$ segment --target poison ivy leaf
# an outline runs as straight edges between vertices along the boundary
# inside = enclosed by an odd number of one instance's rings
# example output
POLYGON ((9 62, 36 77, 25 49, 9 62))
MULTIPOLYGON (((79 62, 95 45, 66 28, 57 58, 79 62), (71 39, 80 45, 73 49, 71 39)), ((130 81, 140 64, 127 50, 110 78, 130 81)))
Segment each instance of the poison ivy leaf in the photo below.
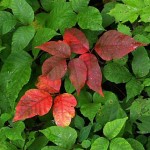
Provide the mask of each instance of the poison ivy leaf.
POLYGON ((130 98, 136 97, 134 96, 140 95, 140 94, 144 87, 142 85, 139 81, 134 78, 133 78, 126 84, 127 98, 126 100, 128 101, 130 98))
POLYGON ((76 90, 75 89, 70 80, 67 76, 65 79, 64 85, 65 89, 66 92, 71 94, 72 93, 76 90))
POLYGON ((55 97, 54 101, 53 110, 53 114, 55 122, 58 126, 68 126, 70 124, 71 120, 75 115, 75 110, 74 108, 77 104, 75 97, 73 95, 66 93, 59 95, 56 97, 55 97))
POLYGON ((97 92, 101 95, 103 96, 102 88, 101 85, 102 79, 102 75, 99 64, 98 65, 98 61, 97 59, 93 54, 87 53, 86 54, 82 54, 79 58, 84 61, 85 65, 86 63, 87 71, 87 84, 89 87, 91 89, 97 92))
POLYGON ((75 28, 69 28, 71 29, 66 29, 64 35, 63 34, 64 41, 68 43, 70 47, 72 52, 74 53, 81 54, 86 53, 89 49, 89 43, 86 37, 83 32, 82 32, 79 30, 75 28))
POLYGON ((124 150, 134 150, 128 142, 128 141, 123 138, 116 138, 112 140, 110 144, 110 148, 109 146, 110 150, 121 150, 119 149, 124 150))
POLYGON ((65 58, 69 58, 71 54, 71 51, 69 45, 62 41, 57 41, 59 42, 53 41, 49 41, 51 42, 47 42, 41 45, 36 47, 37 48, 38 48, 46 52, 47 52, 52 55, 56 55, 58 57, 65 58))
POLYGON ((89 104, 85 104, 81 106, 80 110, 83 116, 87 117, 93 124, 93 120, 96 115, 97 114, 99 109, 100 109, 101 104, 99 103, 87 103, 89 104))
POLYGON ((58 93, 60 90, 61 83, 61 79, 57 80, 50 80, 48 76, 44 76, 42 75, 38 77, 38 81, 36 85, 37 88, 41 90, 43 90, 49 93, 58 93))
POLYGON ((94 7, 88 6, 90 7, 83 8, 78 14, 77 19, 78 17, 78 22, 79 26, 83 29, 96 30, 103 30, 102 23, 102 17, 98 9, 94 7))
POLYGON ((5 34, 12 30, 16 24, 16 20, 14 16, 10 13, 5 11, 0 11, 0 34, 5 34))
POLYGON ((140 34, 136 34, 134 37, 135 40, 141 42, 148 44, 150 43, 150 40, 148 35, 140 34))
POLYGON ((22 50, 27 46, 34 36, 35 32, 35 29, 31 26, 21 26, 23 27, 19 27, 14 33, 12 39, 12 51, 16 51, 18 52, 22 50))
POLYGON ((58 146, 60 146, 62 148, 71 149, 75 142, 77 137, 77 133, 76 132, 73 128, 69 127, 64 127, 52 126, 50 127, 40 131, 41 132, 52 142, 58 146))
POLYGON ((81 130, 84 126, 85 122, 83 118, 77 115, 76 115, 74 119, 74 124, 76 128, 81 130))
POLYGON ((107 150, 109 146, 109 143, 108 139, 107 139, 103 137, 100 137, 96 139, 91 146, 91 149, 89 150, 107 150))
POLYGON ((106 66, 105 64, 104 71, 104 75, 106 79, 112 82, 119 83, 124 83, 128 82, 131 78, 132 76, 128 70, 125 66, 122 66, 114 62, 112 62, 108 63, 106 66))
POLYGON ((71 6, 70 2, 58 2, 60 3, 56 3, 56 4, 51 11, 49 15, 48 22, 48 27, 53 29, 56 30, 60 29, 61 32, 63 32, 65 28, 69 28, 73 26, 75 26, 77 18, 76 20, 76 14, 73 10, 71 6))
POLYGON ((29 80, 31 72, 31 68, 30 68, 32 60, 31 58, 26 52, 22 51, 18 53, 11 53, 5 61, 5 63, 2 68, 0 75, 0 78, 4 80, 0 80, 0 108, 2 112, 7 112, 11 110, 12 109, 14 110, 15 101, 18 96, 19 93, 22 88, 29 80), (18 81, 19 78, 19 83, 18 81))
POLYGON ((75 12, 79 12, 83 10, 82 9, 88 6, 90 0, 70 0, 71 4, 72 7, 75 12))
POLYGON ((103 132, 106 137, 110 139, 112 139, 118 135, 125 125, 125 123, 128 118, 126 117, 127 118, 117 119, 110 122, 107 122, 103 129, 103 132))
POLYGON ((134 150, 145 150, 142 144, 138 141, 132 138, 128 138, 127 140, 128 142, 134 150))
POLYGON ((118 24, 117 30, 120 32, 130 36, 132 36, 130 27, 127 26, 123 24, 118 24))
POLYGON ((70 80, 76 89, 78 94, 79 94, 81 89, 84 87, 87 77, 87 68, 85 64, 82 60, 78 58, 75 58, 73 59, 69 62, 68 67, 70 75, 69 76, 70 80))
POLYGON ((106 60, 110 60, 114 59, 121 58, 134 50, 138 47, 140 46, 144 46, 147 45, 136 41, 131 37, 122 33, 119 32, 115 30, 110 30, 106 32, 100 37, 95 46, 95 50, 102 59, 106 60))
POLYGON ((51 57, 44 62, 42 68, 42 74, 44 75, 48 75, 51 81, 52 80, 57 80, 62 78, 65 74, 67 70, 67 66, 66 61, 65 59, 54 56, 51 57))
POLYGON ((147 75, 149 73, 150 69, 150 59, 146 50, 144 47, 140 47, 142 48, 138 48, 135 52, 134 50, 133 54, 132 69, 134 73, 137 77, 143 77, 147 75))
POLYGON ((15 18, 18 18, 22 23, 26 24, 29 24, 33 21, 34 17, 34 12, 31 6, 24 0, 12 0, 11 6, 13 14, 17 17, 15 18))
POLYGON ((24 119, 33 117, 37 115, 41 115, 40 116, 47 114, 51 108, 52 104, 52 98, 50 94, 44 91, 36 89, 31 89, 27 91, 21 98, 19 102, 16 107, 16 111, 13 121, 24 120, 24 119))

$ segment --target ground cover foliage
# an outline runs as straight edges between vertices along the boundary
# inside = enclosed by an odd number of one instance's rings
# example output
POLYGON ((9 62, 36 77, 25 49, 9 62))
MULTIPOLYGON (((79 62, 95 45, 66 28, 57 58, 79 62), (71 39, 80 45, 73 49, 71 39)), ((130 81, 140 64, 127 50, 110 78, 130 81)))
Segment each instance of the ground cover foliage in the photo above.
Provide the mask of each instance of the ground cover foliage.
POLYGON ((85 150, 150 150, 150 91, 150 53, 149 49, 150 37, 150 0, 82 0, 0 0, 0 101, 0 150, 85 150))

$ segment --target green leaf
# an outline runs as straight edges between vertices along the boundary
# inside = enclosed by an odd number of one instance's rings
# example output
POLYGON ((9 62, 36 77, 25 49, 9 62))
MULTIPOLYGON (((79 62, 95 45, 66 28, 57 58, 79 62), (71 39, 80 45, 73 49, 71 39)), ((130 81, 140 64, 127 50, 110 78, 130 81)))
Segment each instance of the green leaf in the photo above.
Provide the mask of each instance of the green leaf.
POLYGON ((53 29, 56 30, 60 29, 62 33, 63 31, 64 33, 65 28, 69 28, 73 26, 75 26, 77 20, 76 18, 76 14, 73 10, 70 3, 68 2, 60 2, 62 3, 57 3, 50 13, 48 20, 48 27, 53 29))
POLYGON ((100 137, 96 139, 91 146, 91 149, 89 150, 108 150, 109 145, 109 141, 107 139, 103 137, 100 137))
POLYGON ((131 29, 127 26, 123 24, 119 23, 121 24, 118 24, 117 30, 120 32, 121 32, 127 35, 132 36, 131 31, 131 29))
POLYGON ((61 147, 64 148, 71 149, 75 142, 77 137, 77 133, 76 132, 73 128, 69 127, 62 127, 56 126, 52 126, 50 127, 40 131, 41 132, 52 142, 56 144, 56 145, 61 147))
POLYGON ((75 127, 81 130, 84 126, 85 122, 84 119, 77 115, 76 115, 74 119, 74 123, 75 127))
POLYGON ((145 150, 142 144, 138 141, 134 139, 130 138, 127 139, 127 140, 131 146, 134 150, 145 150))
POLYGON ((128 55, 125 56, 119 59, 114 59, 113 62, 117 63, 122 66, 125 65, 126 65, 126 64, 128 60, 128 55))
POLYGON ((35 29, 31 26, 24 26, 20 27, 14 32, 12 40, 12 51, 20 52, 21 51, 27 46, 34 36, 35 32, 35 29))
POLYGON ((82 115, 86 117, 93 123, 93 120, 97 113, 100 108, 101 104, 99 103, 87 103, 89 104, 85 104, 81 106, 80 110, 82 115))
POLYGON ((90 140, 86 140, 82 141, 81 145, 82 145, 83 148, 89 148, 91 144, 90 140))
POLYGON ((110 144, 110 150, 134 150, 128 142, 128 141, 123 138, 116 138, 112 140, 110 144))
POLYGON ((41 149, 42 150, 67 150, 58 146, 47 146, 41 149))
POLYGON ((12 30, 16 24, 16 20, 14 16, 10 13, 5 11, 0 11, 0 34, 5 34, 12 30))
POLYGON ((132 65, 132 69, 134 73, 137 77, 143 77, 147 75, 149 73, 150 69, 150 59, 146 50, 144 47, 139 47, 141 48, 137 48, 137 50, 133 52, 133 58, 132 65))
POLYGON ((11 6, 13 14, 17 17, 15 18, 18 18, 22 23, 26 24, 29 24, 33 21, 34 17, 34 12, 31 6, 24 0, 12 0, 11 6))
POLYGON ((148 36, 141 34, 136 34, 134 37, 135 40, 143 43, 149 44, 150 42, 150 40, 148 36))
POLYGON ((66 76, 64 84, 65 90, 66 92, 71 94, 72 93, 75 91, 75 88, 72 84, 69 78, 67 77, 66 76))
POLYGON ((150 86, 150 78, 146 78, 143 83, 144 87, 149 86, 150 86))
POLYGON ((9 142, 5 141, 0 141, 1 150, 18 150, 16 147, 9 142))
POLYGON ((140 94, 144 87, 142 85, 137 79, 133 78, 126 84, 127 100, 126 98, 127 102, 130 98, 136 97, 134 96, 140 95, 140 94))
POLYGON ((34 11, 36 11, 40 8, 40 4, 39 4, 38 0, 32 0, 34 1, 28 0, 26 0, 30 6, 31 6, 34 11))
POLYGON ((75 12, 79 12, 80 11, 84 8, 88 6, 90 0, 70 0, 71 4, 72 7, 75 12))
POLYGON ((96 30, 103 30, 102 23, 102 17, 98 9, 94 7, 89 6, 89 7, 83 9, 79 12, 78 17, 78 22, 79 26, 83 29, 96 30))
POLYGON ((30 68, 32 60, 31 58, 26 52, 22 51, 18 53, 11 53, 5 62, 5 63, 2 68, 0 75, 0 78, 4 80, 0 80, 0 108, 2 112, 7 112, 11 110, 11 109, 14 110, 15 101, 18 96, 18 94, 24 85, 29 81, 31 72, 31 68, 30 68))
POLYGON ((107 122, 103 129, 103 132, 106 137, 110 139, 112 139, 118 135, 125 125, 126 121, 128 118, 126 117, 127 118, 117 119, 110 122, 107 122))
POLYGON ((11 0, 1 0, 0 3, 0 10, 3 10, 9 8, 11 3, 11 0))
POLYGON ((10 119, 12 117, 11 114, 7 113, 5 113, 1 115, 0 118, 0 128, 4 126, 4 123, 10 119))
POLYGON ((120 83, 124 83, 128 82, 131 78, 132 76, 129 71, 125 66, 121 66, 120 64, 110 62, 110 64, 109 62, 106 66, 105 64, 104 71, 104 75, 106 79, 117 84, 120 83))
POLYGON ((123 1, 126 5, 130 5, 130 6, 139 8, 143 8, 144 6, 143 0, 131 0, 133 1, 129 0, 123 0, 123 1))

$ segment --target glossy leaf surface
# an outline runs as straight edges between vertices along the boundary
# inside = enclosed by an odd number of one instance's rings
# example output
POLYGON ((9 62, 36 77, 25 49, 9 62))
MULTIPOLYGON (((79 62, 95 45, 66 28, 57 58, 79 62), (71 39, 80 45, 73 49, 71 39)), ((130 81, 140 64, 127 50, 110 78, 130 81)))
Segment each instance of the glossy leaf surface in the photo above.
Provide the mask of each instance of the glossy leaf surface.
POLYGON ((44 75, 48 75, 51 81, 52 80, 57 80, 62 78, 65 74, 67 70, 67 67, 66 60, 55 56, 53 56, 51 57, 44 62, 42 68, 42 74, 44 75))
POLYGON ((72 119, 75 115, 75 110, 74 108, 77 104, 75 97, 72 95, 67 93, 63 93, 65 94, 62 94, 58 96, 54 99, 53 111, 53 115, 55 120, 55 123, 59 126, 68 126, 70 124, 71 120, 71 117, 72 119))
POLYGON ((60 90, 61 83, 61 79, 57 80, 49 80, 51 79, 47 76, 45 76, 41 75, 40 77, 39 75, 38 81, 36 85, 37 88, 41 90, 43 90, 50 93, 58 93, 60 90))
POLYGON ((89 49, 89 43, 86 37, 83 32, 75 28, 72 28, 65 30, 64 36, 63 37, 65 42, 67 42, 71 48, 71 51, 74 53, 81 54, 86 53, 89 49))
POLYGON ((69 68, 70 75, 69 77, 72 83, 76 89, 78 94, 79 94, 81 89, 85 84, 87 77, 87 68, 85 64, 81 59, 77 58, 76 58, 72 60, 71 60, 68 65, 68 70, 69 68))
POLYGON ((36 89, 32 89, 28 90, 25 94, 26 95, 23 95, 18 104, 16 107, 16 113, 14 118, 13 121, 23 120, 29 118, 33 117, 37 115, 41 115, 40 116, 47 114, 51 108, 52 104, 52 98, 50 94, 44 91, 36 89))
POLYGON ((98 65, 98 61, 96 57, 92 54, 87 53, 82 55, 81 54, 80 59, 84 61, 88 70, 87 79, 87 84, 89 87, 91 89, 97 92, 101 95, 103 96, 102 88, 101 85, 102 79, 102 75, 99 64, 98 65))
POLYGON ((95 50, 101 58, 105 60, 109 60, 121 58, 134 50, 138 47, 141 46, 145 46, 145 44, 136 41, 131 37, 129 36, 119 32, 115 30, 110 30, 106 32, 100 37, 95 46, 95 50))

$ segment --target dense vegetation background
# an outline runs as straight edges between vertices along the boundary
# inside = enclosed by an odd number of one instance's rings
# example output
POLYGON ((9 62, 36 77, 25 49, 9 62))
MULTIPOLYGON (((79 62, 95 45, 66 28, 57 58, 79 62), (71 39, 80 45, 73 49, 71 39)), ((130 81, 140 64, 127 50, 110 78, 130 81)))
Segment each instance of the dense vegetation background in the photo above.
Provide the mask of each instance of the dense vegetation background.
POLYGON ((150 97, 150 48, 148 44, 150 43, 150 0, 71 0, 67 1, 65 0, 0 0, 0 93, 0 150, 15 150, 19 149, 24 150, 79 150, 85 149, 98 150, 145 150, 150 150, 150 97), (41 74, 41 67, 43 63, 50 55, 34 48, 50 40, 62 40, 65 29, 75 27, 81 30, 86 36, 90 43, 90 47, 93 54, 98 58, 101 68, 103 76, 102 89, 103 87, 104 97, 91 90, 86 85, 81 91, 78 96, 69 79, 68 74, 63 78, 60 94, 65 92, 73 94, 76 98, 78 103, 76 107, 76 116, 72 120, 70 127, 62 127, 56 126, 51 110, 47 115, 41 116, 36 116, 33 118, 22 121, 12 122, 15 112, 15 107, 22 96, 28 90, 34 88, 37 81, 37 77, 41 74), (147 46, 137 48, 136 50, 120 59, 116 59, 109 61, 105 61, 98 56, 93 50, 94 45, 102 34, 108 30, 116 30, 132 37, 137 41, 147 44, 147 46))

